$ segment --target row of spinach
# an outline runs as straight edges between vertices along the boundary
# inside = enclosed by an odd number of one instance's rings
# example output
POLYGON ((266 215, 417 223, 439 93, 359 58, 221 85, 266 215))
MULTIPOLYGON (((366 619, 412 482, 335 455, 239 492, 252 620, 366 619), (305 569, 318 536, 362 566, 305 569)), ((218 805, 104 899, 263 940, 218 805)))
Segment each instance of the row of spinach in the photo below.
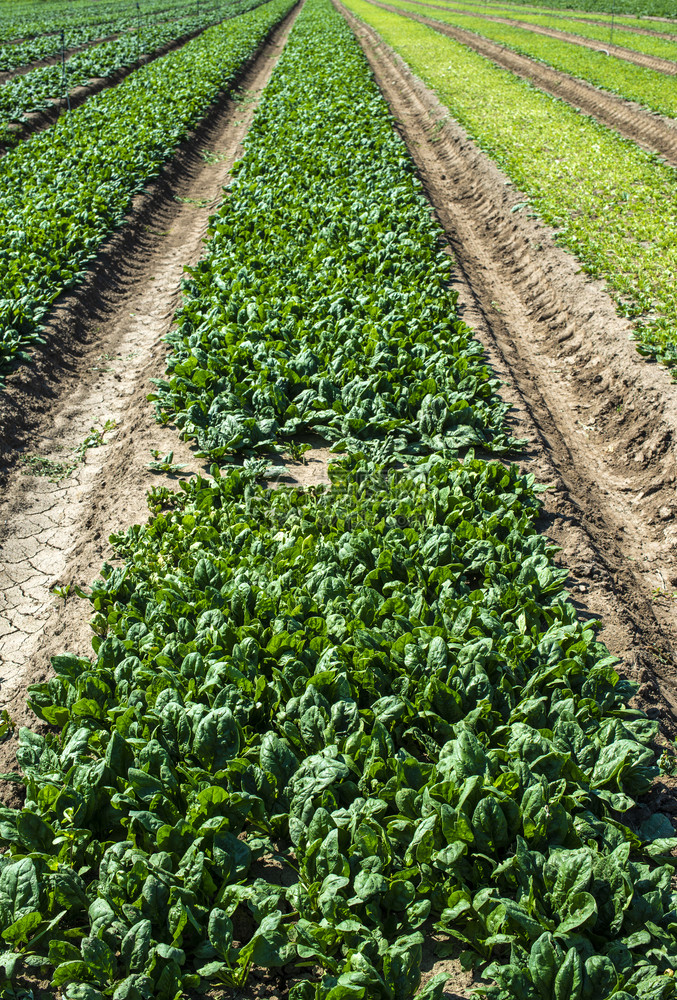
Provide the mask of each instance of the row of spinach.
POLYGON ((65 100, 68 93, 75 88, 87 84, 94 78, 105 78, 137 65, 142 58, 185 36, 190 35, 228 17, 234 17, 260 4, 263 0, 229 0, 231 2, 205 6, 202 11, 193 7, 181 16, 164 20, 144 18, 139 31, 125 31, 117 38, 89 47, 67 59, 63 67, 60 63, 39 67, 9 80, 0 89, 0 143, 11 143, 19 134, 12 126, 26 121, 27 113, 49 110, 56 101, 65 100))
POLYGON ((95 96, 43 132, 34 135, 6 154, 0 162, 0 225, 4 237, 0 253, 0 370, 9 368, 19 358, 26 358, 26 346, 41 340, 40 326, 55 298, 82 279, 86 266, 93 260, 106 237, 123 223, 133 197, 157 174, 220 94, 233 84, 246 61, 255 53, 276 23, 291 9, 294 0, 272 0, 256 9, 210 29, 172 53, 138 69, 117 86, 95 96))
MULTIPOLYGON (((60 54, 63 42, 66 49, 71 49, 114 34, 137 30, 140 21, 186 16, 191 11, 196 12, 196 4, 189 0, 140 0, 138 7, 135 0, 117 0, 119 2, 76 5, 69 3, 67 9, 60 3, 42 3, 30 13, 19 14, 14 3, 11 10, 0 10, 0 71, 9 71, 29 65, 33 62, 60 54)), ((210 0, 209 5, 213 9, 214 3, 210 0)))
POLYGON ((153 397, 161 420, 173 422, 204 454, 217 461, 282 449, 300 434, 313 432, 343 448, 406 455, 453 452, 473 445, 500 452, 511 444, 503 423, 506 409, 477 342, 459 318, 450 279, 450 267, 410 158, 393 130, 391 117, 357 50, 344 39, 341 58, 322 61, 328 48, 320 35, 311 57, 300 43, 288 47, 249 132, 246 152, 227 200, 213 221, 207 255, 190 271, 165 380, 159 380, 153 397))
POLYGON ((212 224, 207 254, 187 282, 167 380, 157 388, 160 411, 215 460, 211 476, 150 492, 151 521, 113 539, 122 563, 106 567, 92 591, 94 660, 68 654, 54 658, 54 677, 31 689, 31 703, 51 732, 21 731, 19 759, 27 796, 23 810, 0 809, 0 934, 5 942, 3 996, 19 996, 24 973, 46 974, 67 1000, 174 1000, 210 983, 243 988, 253 966, 268 969, 269 987, 290 1000, 440 1000, 446 975, 420 976, 435 937, 438 955, 482 965, 485 994, 497 1000, 666 1000, 677 996, 672 825, 663 815, 632 829, 627 816, 659 771, 651 744, 657 726, 627 705, 633 689, 570 602, 550 544, 535 528, 540 504, 532 478, 499 462, 477 459, 468 445, 501 452, 511 445, 496 387, 448 291, 449 263, 412 166, 352 34, 327 0, 306 0, 255 119, 234 184, 212 224), (266 452, 307 429, 348 452, 332 469, 329 487, 268 489, 266 452))
POLYGON ((189 14, 187 3, 163 0, 153 0, 144 4, 143 11, 129 0, 120 3, 90 5, 76 9, 63 10, 63 4, 42 5, 41 17, 25 17, 9 16, 7 11, 0 12, 0 39, 9 43, 0 46, 0 72, 6 72, 61 54, 63 48, 74 49, 110 35, 136 31, 142 21, 147 22, 149 18, 162 19, 189 14))

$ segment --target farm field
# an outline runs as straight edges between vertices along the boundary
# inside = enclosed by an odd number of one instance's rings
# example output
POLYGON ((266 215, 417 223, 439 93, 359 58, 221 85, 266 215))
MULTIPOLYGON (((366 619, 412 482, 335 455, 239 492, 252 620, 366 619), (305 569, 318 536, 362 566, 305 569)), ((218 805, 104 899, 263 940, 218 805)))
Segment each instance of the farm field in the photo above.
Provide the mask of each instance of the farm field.
POLYGON ((575 50, 598 52, 626 62, 631 65, 657 71, 663 74, 674 75, 676 71, 676 64, 673 57, 674 51, 674 40, 659 39, 653 36, 645 38, 639 34, 629 35, 630 46, 619 44, 617 35, 612 43, 609 39, 611 29, 603 28, 597 29, 602 35, 602 39, 590 39, 576 33, 560 30, 556 27, 547 27, 526 21, 488 15, 484 12, 479 16, 454 8, 450 10, 436 3, 428 4, 426 0, 415 0, 417 9, 434 11, 437 15, 442 11, 440 19, 444 21, 447 17, 467 30, 483 31, 486 25, 501 25, 526 32, 527 38, 535 36, 552 39, 575 50), (635 38, 640 39, 639 48, 654 49, 661 45, 671 56, 667 57, 652 53, 647 53, 631 47, 635 38))
MULTIPOLYGON (((60 57, 64 48, 68 51, 82 47, 105 37, 147 29, 150 23, 161 23, 192 15, 199 21, 199 6, 185 4, 185 0, 172 3, 161 0, 144 5, 143 15, 127 3, 82 7, 79 15, 73 7, 66 11, 61 7, 58 12, 42 17, 36 21, 19 17, 3 18, 2 37, 3 44, 0 48, 0 69, 4 71, 12 70, 49 57, 60 57)), ((203 6, 203 14, 218 12, 218 5, 203 6)))
MULTIPOLYGON (((555 32, 563 34, 567 39, 569 35, 580 36, 577 41, 584 39, 599 41, 608 46, 610 44, 673 61, 677 55, 677 38, 668 36, 662 38, 657 34, 645 35, 635 31, 625 30, 623 24, 617 25, 614 20, 614 32, 612 36, 610 23, 603 24, 591 23, 578 19, 568 19, 561 15, 555 16, 532 13, 511 13, 509 9, 495 12, 492 10, 479 12, 474 7, 474 14, 480 13, 480 18, 474 17, 472 24, 484 21, 513 24, 526 29, 539 28, 551 29, 555 32)), ((447 0, 426 0, 425 5, 456 13, 462 18, 467 14, 472 17, 470 12, 447 0)))
MULTIPOLYGON (((601 16, 606 18, 616 14, 643 18, 647 17, 661 19, 669 22, 674 20, 677 15, 674 0, 641 0, 637 2, 633 0, 619 0, 615 3, 608 0, 546 0, 538 6, 568 12, 573 11, 577 13, 594 12, 587 16, 594 17, 601 16)), ((525 5, 517 2, 516 6, 520 7, 525 5)))
POLYGON ((671 119, 675 117, 675 78, 662 73, 559 41, 536 36, 520 29, 488 24, 487 31, 480 23, 478 32, 455 26, 454 17, 424 9, 421 5, 395 3, 385 6, 393 12, 402 12, 472 49, 490 61, 587 114, 647 150, 658 154, 673 166, 677 163, 677 132, 671 119))
MULTIPOLYGON (((673 165, 404 12, 368 0, 270 0, 202 10, 155 4, 176 45, 39 128, 0 157, 2 327, 0 577, 0 995, 16 1000, 282 999, 286 1000, 667 999, 677 996, 677 677, 677 503, 673 165), (195 13, 200 34, 182 31, 195 13)), ((64 4, 14 7, 0 34, 9 41, 51 31, 64 4)), ((125 17, 122 3, 67 7, 76 29, 125 17)))
POLYGON ((89 46, 66 59, 35 67, 9 79, 0 88, 0 143, 10 145, 31 130, 49 123, 67 107, 71 108, 104 87, 107 81, 117 83, 125 73, 172 48, 215 23, 234 16, 258 5, 254 0, 239 0, 216 10, 212 7, 203 17, 197 17, 193 8, 188 15, 158 22, 137 31, 127 32, 112 40, 89 46))
MULTIPOLYGON (((637 65, 603 51, 593 51, 570 42, 533 33, 527 29, 471 16, 459 15, 445 8, 416 2, 402 4, 396 3, 397 7, 419 16, 423 15, 491 40, 531 58, 547 64, 563 72, 609 90, 661 114, 674 118, 677 113, 677 78, 658 69, 637 65)), ((459 40, 472 44, 472 36, 458 34, 459 40)))
POLYGON ((483 148, 489 151, 544 219, 557 229, 560 242, 575 253, 589 272, 606 280, 615 291, 622 313, 636 318, 635 329, 640 349, 670 364, 674 355, 673 265, 668 264, 675 252, 674 230, 664 219, 675 219, 674 170, 606 128, 513 75, 427 25, 416 24, 376 3, 351 0, 351 9, 362 14, 407 57, 413 68, 442 94, 446 105, 483 148))
POLYGON ((612 22, 615 30, 617 26, 639 32, 649 32, 669 38, 674 37, 677 32, 677 27, 669 19, 643 18, 636 14, 631 17, 624 17, 617 14, 606 14, 602 12, 587 12, 583 10, 564 10, 557 14, 547 7, 527 5, 507 0, 503 3, 492 2, 486 3, 479 0, 464 2, 460 0, 444 0, 444 4, 457 10, 464 10, 478 14, 488 14, 521 19, 535 15, 548 15, 556 26, 563 19, 570 20, 577 25, 586 23, 605 26, 610 33, 612 22))

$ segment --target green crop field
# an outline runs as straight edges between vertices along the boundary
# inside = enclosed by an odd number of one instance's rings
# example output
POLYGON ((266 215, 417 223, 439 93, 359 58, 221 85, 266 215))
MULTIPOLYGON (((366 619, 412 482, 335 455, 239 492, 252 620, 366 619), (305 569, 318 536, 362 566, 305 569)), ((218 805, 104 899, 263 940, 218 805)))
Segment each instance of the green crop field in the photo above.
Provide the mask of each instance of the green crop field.
MULTIPOLYGON (((604 44, 613 44, 644 54, 674 61, 677 57, 677 38, 666 38, 627 30, 623 24, 614 24, 613 34, 610 23, 588 23, 580 19, 568 19, 562 15, 552 16, 512 10, 508 6, 495 11, 491 8, 474 8, 473 12, 481 16, 472 17, 469 9, 460 13, 455 4, 450 4, 445 0, 432 0, 429 8, 439 10, 432 15, 447 21, 450 16, 451 22, 481 32, 486 28, 510 27, 488 19, 493 17, 517 19, 523 33, 535 38, 544 38, 548 40, 548 36, 540 36, 529 31, 529 26, 541 27, 576 35, 582 39, 598 41, 604 44)), ((642 23, 654 31, 669 30, 671 26, 654 21, 642 23)), ((418 3, 414 8, 420 13, 427 11, 418 3)), ((564 42, 564 46, 575 45, 575 42, 564 42)))
MULTIPOLYGON (((668 1000, 677 997, 675 732, 669 711, 644 713, 625 653, 601 642, 596 612, 572 599, 570 569, 544 529, 544 491, 528 466, 543 439, 524 440, 495 368, 459 305, 456 262, 432 206, 429 178, 417 169, 350 22, 330 0, 178 4, 45 2, 0 6, 0 36, 28 69, 0 84, 6 150, 0 161, 0 324, 3 558, 10 567, 36 519, 63 503, 87 508, 77 523, 97 540, 86 563, 75 528, 28 551, 19 609, 34 644, 17 682, 0 612, 0 653, 12 693, 0 707, 0 995, 8 1000, 226 1000, 441 1000, 473 996, 502 1000, 668 1000), (93 426, 77 454, 86 476, 69 485, 74 469, 27 452, 49 438, 68 441, 68 422, 98 420, 110 391, 125 397, 102 431, 93 426), (139 452, 156 434, 202 465, 194 476, 156 449, 142 515, 90 499, 135 492, 139 452), (120 72, 120 80, 26 135, 9 128, 79 83, 120 72), (321 482, 290 485, 289 470, 331 450, 321 482), (41 629, 35 575, 45 571, 59 627, 41 629), (95 269, 114 235, 132 233, 122 260, 95 269), (60 23, 73 35, 69 59, 48 56, 60 23), (58 324, 65 303, 85 330, 73 345, 58 324), (98 336, 113 312, 119 356, 98 336), (194 186, 177 188, 171 164, 194 186), (125 381, 143 350, 137 382, 125 381), (96 581, 81 576, 98 559, 96 581)), ((675 168, 434 30, 362 0, 346 5, 394 48, 525 200, 580 268, 607 283, 599 292, 634 324, 636 369, 677 359, 675 168)), ((639 653, 669 659, 668 638, 632 636, 639 653)), ((652 366, 666 396, 677 389, 665 367, 652 366)))

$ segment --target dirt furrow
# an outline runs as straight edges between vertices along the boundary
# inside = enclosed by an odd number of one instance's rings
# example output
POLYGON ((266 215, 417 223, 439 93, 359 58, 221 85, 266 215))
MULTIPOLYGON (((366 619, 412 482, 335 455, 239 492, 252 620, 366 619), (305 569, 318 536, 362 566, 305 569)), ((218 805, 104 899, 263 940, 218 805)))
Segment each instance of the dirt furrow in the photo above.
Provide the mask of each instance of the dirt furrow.
POLYGON ((636 103, 617 96, 525 56, 519 54, 469 31, 445 24, 428 17, 411 13, 377 0, 371 0, 374 5, 394 13, 412 18, 471 48, 479 54, 550 94, 559 98, 651 152, 657 153, 673 166, 677 166, 677 121, 652 113, 636 103))
POLYGON ((504 394, 514 405, 515 431, 529 441, 521 465, 551 487, 546 495, 543 528, 562 548, 562 562, 570 569, 570 586, 582 612, 604 620, 603 640, 623 662, 625 672, 639 680, 641 705, 672 735, 677 721, 677 684, 674 649, 677 638, 677 498, 676 488, 677 390, 667 371, 639 357, 630 339, 630 323, 619 317, 603 285, 581 274, 574 258, 557 247, 552 230, 517 210, 522 200, 504 174, 470 141, 437 98, 382 41, 375 31, 342 9, 361 42, 450 241, 459 274, 457 286, 467 321, 476 329, 491 362, 505 383, 504 394))
MULTIPOLYGON (((50 656, 65 649, 90 654, 89 606, 67 594, 70 584, 86 586, 97 576, 105 558, 111 559, 110 533, 147 519, 146 491, 155 484, 171 485, 171 479, 148 470, 152 448, 164 455, 173 450, 175 463, 187 463, 183 474, 205 470, 186 445, 180 443, 175 430, 157 425, 146 394, 152 390, 151 377, 162 377, 167 349, 161 340, 170 328, 179 299, 183 271, 200 258, 209 218, 220 201, 261 93, 268 81, 297 14, 298 6, 276 29, 242 78, 238 96, 223 100, 152 191, 140 197, 129 225, 112 241, 82 292, 63 299, 52 319, 46 345, 36 363, 8 381, 0 410, 0 440, 4 446, 5 480, 0 507, 0 705, 8 708, 16 723, 32 717, 25 707, 26 685, 47 674, 50 656), (50 592, 57 583, 63 588, 59 597, 50 592)), ((12 741, 0 749, 4 762, 12 760, 12 741)), ((303 467, 307 478, 312 478, 314 466, 303 467)))
MULTIPOLYGON (((488 14, 483 11, 472 12, 460 9, 447 8, 454 13, 467 16, 480 17, 485 20, 520 28, 565 42, 571 43, 623 59, 632 63, 670 75, 677 75, 677 62, 663 58, 652 56, 621 46, 583 37, 573 33, 549 28, 515 19, 502 17, 488 14)), ((425 2, 425 0, 411 0, 424 7, 440 10, 439 6, 425 2)))

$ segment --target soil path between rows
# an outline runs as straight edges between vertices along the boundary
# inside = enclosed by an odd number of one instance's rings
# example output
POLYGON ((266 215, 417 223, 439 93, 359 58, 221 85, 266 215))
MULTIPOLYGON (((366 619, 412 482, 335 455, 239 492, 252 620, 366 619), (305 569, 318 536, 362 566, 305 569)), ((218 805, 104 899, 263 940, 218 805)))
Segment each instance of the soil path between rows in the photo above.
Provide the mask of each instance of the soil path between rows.
MULTIPOLYGON (((8 384, 0 402, 0 443, 4 444, 5 482, 0 503, 0 707, 6 707, 16 724, 40 725, 25 705, 27 685, 48 676, 51 656, 66 650, 91 657, 90 604, 69 595, 64 599, 49 592, 57 584, 87 586, 97 577, 104 561, 113 555, 108 536, 147 519, 146 491, 154 485, 173 485, 170 478, 148 470, 152 449, 174 453, 174 462, 186 464, 182 475, 207 470, 173 429, 157 425, 148 395, 153 377, 163 377, 167 348, 161 341, 171 327, 185 267, 196 263, 202 254, 209 217, 221 201, 263 88, 267 83, 299 10, 298 5, 275 30, 241 78, 239 96, 223 99, 165 177, 140 199, 131 221, 113 241, 86 288, 63 300, 53 316, 43 354, 8 384), (78 453, 94 427, 100 432, 114 424, 98 447, 90 447, 79 464, 78 453), (74 466, 72 473, 56 482, 65 467, 74 466)), ((300 465, 299 479, 324 478, 325 463, 313 452, 309 465, 300 465)), ((13 769, 14 739, 0 746, 0 771, 13 769)))
MULTIPOLYGON (((434 93, 423 84, 373 30, 341 7, 364 49, 449 240, 458 270, 456 283, 465 318, 485 347, 490 363, 504 383, 502 395, 513 404, 515 433, 529 442, 520 464, 550 488, 545 495, 543 529, 562 548, 561 561, 570 571, 570 588, 583 616, 599 617, 603 623, 602 639, 621 660, 624 673, 640 682, 639 703, 651 717, 660 719, 665 736, 673 737, 677 728, 677 679, 674 650, 677 639, 677 466, 674 444, 677 439, 677 389, 667 370, 640 357, 630 339, 631 325, 619 316, 603 284, 581 274, 575 258, 558 247, 553 232, 535 218, 522 215, 523 199, 496 165, 472 143, 434 93)), ((665 808, 677 811, 673 797, 665 808)))
MULTIPOLYGON (((559 10, 547 10, 543 8, 534 8, 530 9, 520 9, 519 14, 539 16, 550 16, 558 19, 575 21, 599 27, 611 28, 611 21, 595 20, 568 12, 564 13, 559 10)), ((646 35, 661 38, 665 40, 677 42, 677 34, 650 29, 616 22, 613 29, 618 32, 628 31, 633 33, 646 35)), ((457 8, 451 3, 435 4, 436 8, 470 15, 485 16, 486 11, 494 5, 490 3, 483 5, 472 11, 465 8, 457 8)), ((505 13, 505 3, 495 5, 505 13)), ((519 24, 528 24, 531 22, 524 22, 520 20, 519 24)), ((419 0, 412 0, 413 3, 419 0)))
POLYGON ((570 32, 545 27, 516 19, 487 14, 483 11, 473 12, 452 7, 444 8, 428 3, 423 0, 412 0, 410 1, 435 10, 445 9, 454 14, 477 17, 487 21, 494 22, 524 29, 536 34, 544 35, 560 41, 574 44, 617 57, 634 64, 670 75, 677 75, 677 62, 667 59, 646 54, 614 44, 587 38, 570 32))
POLYGON ((413 19, 467 46, 499 66, 530 82, 542 90, 562 100, 651 152, 660 154, 670 164, 677 167, 677 121, 655 114, 636 103, 610 93, 528 57, 521 55, 470 31, 445 24, 432 18, 416 14, 377 0, 369 0, 376 6, 393 13, 413 19))

